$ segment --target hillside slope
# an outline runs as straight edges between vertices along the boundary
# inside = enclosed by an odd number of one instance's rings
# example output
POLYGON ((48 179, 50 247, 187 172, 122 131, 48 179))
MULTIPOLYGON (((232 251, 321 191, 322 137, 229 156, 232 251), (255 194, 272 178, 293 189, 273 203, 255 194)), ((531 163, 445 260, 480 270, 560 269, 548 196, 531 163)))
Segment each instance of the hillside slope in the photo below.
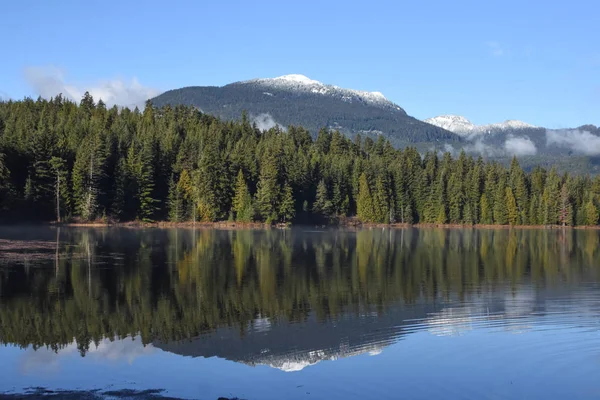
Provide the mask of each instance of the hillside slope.
POLYGON ((436 142, 442 141, 457 142, 462 140, 460 136, 442 128, 434 126, 410 116, 400 107, 387 99, 380 92, 363 92, 324 84, 301 75, 287 75, 279 78, 253 80, 233 83, 222 87, 186 87, 166 92, 151 100, 156 106, 184 104, 196 106, 204 112, 218 116, 224 119, 239 119, 244 110, 265 128, 278 124, 284 127, 291 125, 303 125, 314 135, 323 127, 336 129, 350 137, 358 134, 370 136, 385 135, 394 145, 403 145, 411 143, 436 142))

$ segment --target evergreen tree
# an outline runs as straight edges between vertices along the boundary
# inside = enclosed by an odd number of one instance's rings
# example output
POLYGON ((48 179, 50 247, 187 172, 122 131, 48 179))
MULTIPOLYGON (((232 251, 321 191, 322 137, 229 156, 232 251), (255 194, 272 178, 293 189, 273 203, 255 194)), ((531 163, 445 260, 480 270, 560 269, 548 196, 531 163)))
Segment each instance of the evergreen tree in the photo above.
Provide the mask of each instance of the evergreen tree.
POLYGON ((55 191, 56 219, 59 224, 61 221, 61 216, 64 212, 63 210, 68 208, 69 196, 67 190, 67 168, 66 161, 59 157, 51 157, 50 164, 56 178, 55 187, 55 191))
POLYGON ((373 218, 375 222, 382 223, 388 223, 392 222, 393 218, 390 214, 390 208, 388 204, 388 199, 389 197, 384 180, 380 175, 376 180, 375 189, 373 195, 373 204, 374 214, 373 218))
POLYGON ((169 183, 169 193, 168 197, 169 209, 169 220, 172 222, 182 222, 184 219, 184 210, 183 197, 181 191, 179 190, 174 178, 172 174, 169 183))
POLYGON ((598 224, 599 216, 598 210, 593 201, 591 199, 586 203, 585 208, 585 216, 586 214, 585 224, 589 226, 594 226, 598 224))
POLYGON ((357 203, 357 215, 360 220, 364 222, 374 222, 376 218, 374 209, 373 200, 369 186, 366 174, 362 173, 360 177, 359 186, 359 191, 357 203))
POLYGON ((276 156, 272 154, 267 157, 267 158, 262 167, 257 187, 256 198, 258 209, 263 219, 264 219, 268 224, 277 219, 278 201, 280 197, 280 187, 278 181, 278 168, 276 156))
POLYGON ((507 216, 508 223, 511 225, 515 225, 519 224, 520 217, 518 209, 516 200, 510 187, 506 187, 505 192, 505 200, 507 216))
POLYGON ((198 196, 196 188, 193 185, 191 176, 187 169, 184 169, 181 173, 176 188, 177 192, 180 194, 182 201, 182 216, 183 220, 191 220, 194 222, 197 220, 198 196))
POLYGON ((240 169, 237 177, 233 201, 233 210, 236 220, 240 222, 252 222, 254 212, 252 205, 252 199, 242 170, 240 169))
POLYGON ((488 225, 493 223, 492 211, 486 195, 484 192, 481 196, 480 202, 481 218, 481 223, 484 224, 488 225))
POLYGON ((279 213, 281 220, 285 223, 293 218, 295 214, 294 200, 291 186, 286 182, 283 187, 280 203, 279 213))
POLYGON ((459 173, 451 173, 448 183, 448 189, 449 215, 449 219, 450 223, 457 224, 463 222, 464 189, 463 191, 462 179, 459 173))
POLYGON ((98 216, 98 209, 99 183, 103 173, 104 155, 102 151, 101 146, 97 138, 91 138, 82 143, 77 152, 73 169, 73 193, 76 210, 83 220, 92 220, 98 216))
POLYGON ((567 226, 567 225, 571 226, 573 223, 573 208, 569 196, 567 185, 563 184, 560 194, 560 204, 559 217, 559 221, 562 226, 567 226))
POLYGON ((494 223, 498 225, 505 225, 509 222, 508 219, 508 213, 506 199, 506 188, 505 179, 501 178, 497 186, 495 199, 494 203, 493 214, 494 223))
POLYGON ((321 179, 317 187, 316 195, 315 200, 313 204, 313 211, 327 217, 331 215, 332 211, 332 202, 330 201, 326 185, 324 179, 321 179))
POLYGON ((530 206, 527 220, 529 224, 534 225, 538 225, 543 223, 539 216, 540 212, 540 201, 538 196, 537 194, 532 197, 532 198, 530 202, 530 206))

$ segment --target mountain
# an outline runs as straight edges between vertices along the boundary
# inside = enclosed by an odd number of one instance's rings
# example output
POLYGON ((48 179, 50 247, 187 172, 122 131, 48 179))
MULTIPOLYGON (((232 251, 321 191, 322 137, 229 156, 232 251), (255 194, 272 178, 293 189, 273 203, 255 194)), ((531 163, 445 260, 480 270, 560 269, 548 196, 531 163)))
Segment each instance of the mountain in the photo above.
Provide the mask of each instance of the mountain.
POLYGON ((278 124, 284 127, 291 125, 302 125, 314 135, 323 127, 336 129, 352 138, 356 134, 373 137, 383 135, 396 145, 404 145, 412 143, 441 142, 460 142, 461 136, 447 130, 419 120, 408 115, 401 107, 389 100, 381 92, 368 92, 342 88, 325 84, 302 75, 295 74, 266 79, 257 79, 229 84, 222 87, 199 86, 170 90, 151 100, 157 106, 184 104, 195 106, 204 112, 226 119, 239 119, 245 109, 261 128, 269 128, 278 124))
POLYGON ((427 119, 423 121, 463 136, 467 136, 485 134, 490 134, 502 132, 518 131, 528 129, 537 129, 536 126, 517 120, 506 120, 506 122, 483 125, 475 125, 463 116, 449 115, 444 115, 427 119))
POLYGON ((460 136, 464 139, 460 146, 446 143, 444 150, 456 151, 463 149, 471 153, 483 155, 488 158, 495 158, 504 163, 514 155, 520 157, 522 166, 528 168, 539 165, 549 168, 555 166, 560 170, 581 173, 597 173, 600 169, 600 128, 593 125, 586 125, 575 128, 557 129, 551 129, 540 127, 518 120, 507 120, 501 123, 495 123, 483 125, 476 125, 463 116, 453 115, 440 115, 423 121, 450 131, 460 136))

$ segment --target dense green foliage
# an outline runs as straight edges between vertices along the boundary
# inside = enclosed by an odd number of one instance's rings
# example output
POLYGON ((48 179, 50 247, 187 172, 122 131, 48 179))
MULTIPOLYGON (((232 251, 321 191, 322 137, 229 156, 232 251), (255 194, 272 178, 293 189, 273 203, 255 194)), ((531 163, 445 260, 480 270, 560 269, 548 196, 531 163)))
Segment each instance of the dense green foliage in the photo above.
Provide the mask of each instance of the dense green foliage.
POLYGON ((459 136, 446 130, 423 122, 406 114, 404 110, 394 104, 374 105, 359 100, 351 101, 338 97, 309 92, 284 90, 276 87, 267 87, 251 82, 240 82, 220 87, 188 87, 168 91, 151 100, 154 104, 160 107, 167 105, 175 106, 180 105, 194 106, 205 112, 227 120, 239 120, 243 110, 256 117, 267 112, 278 123, 284 126, 292 125, 304 127, 315 134, 322 126, 337 129, 346 136, 352 137, 356 134, 376 136, 378 132, 383 134, 396 146, 414 143, 447 141, 451 143, 461 141, 459 136))
MULTIPOLYGON (((599 236, 597 230, 409 229, 384 229, 334 230, 326 234, 293 230, 224 231, 204 229, 199 230, 63 229, 60 236, 48 231, 46 260, 28 261, 29 268, 0 268, 0 342, 37 347, 47 345, 55 349, 68 345, 75 339, 82 354, 105 337, 140 335, 145 343, 158 339, 166 341, 190 338, 226 326, 236 327, 243 334, 257 318, 302 322, 312 314, 324 321, 364 315, 367 309, 386 316, 390 307, 399 304, 433 304, 439 310, 446 301, 455 306, 458 300, 483 295, 488 306, 491 290, 502 295, 516 293, 525 286, 525 292, 555 288, 564 294, 569 285, 590 284, 590 291, 600 280, 600 271, 597 261, 600 256, 599 236)), ((431 316, 425 313, 421 315, 409 314, 412 321, 431 316)), ((0 263, 5 265, 4 250, 0 247, 0 263)), ((339 338, 346 340, 348 332, 339 332, 339 338)), ((25 247, 31 252, 36 245, 32 243, 25 247)), ((4 237, 19 235, 3 232, 4 237)), ((498 314, 489 317, 498 322, 498 314)))
POLYGON ((275 128, 262 132, 243 115, 240 122, 225 122, 185 106, 156 108, 149 102, 143 111, 113 108, 109 109, 86 94, 79 106, 60 97, 47 101, 42 99, 0 103, 0 217, 4 220, 98 219, 131 220, 213 221, 226 220, 276 222, 330 220, 357 215, 362 222, 391 223, 581 225, 597 224, 600 198, 600 177, 561 175, 554 169, 536 168, 526 174, 515 158, 508 168, 498 163, 475 159, 462 153, 455 159, 448 153, 429 152, 423 155, 414 148, 396 149, 380 135, 376 141, 358 136, 352 141, 336 131, 320 130, 314 140, 305 128, 291 126, 285 131, 275 128))

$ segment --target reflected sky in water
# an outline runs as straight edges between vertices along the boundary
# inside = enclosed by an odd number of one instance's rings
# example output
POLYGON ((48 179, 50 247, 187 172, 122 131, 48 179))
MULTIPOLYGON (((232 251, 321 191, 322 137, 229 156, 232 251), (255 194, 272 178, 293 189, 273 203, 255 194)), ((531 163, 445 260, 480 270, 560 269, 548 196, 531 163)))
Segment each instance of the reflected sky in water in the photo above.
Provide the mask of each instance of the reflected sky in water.
POLYGON ((594 231, 410 229, 334 230, 316 233, 300 229, 263 231, 83 229, 8 229, 0 231, 0 239, 36 243, 16 252, 0 248, 0 372, 0 391, 19 392, 32 385, 54 389, 165 389, 168 396, 213 399, 222 396, 251 399, 308 398, 348 399, 371 398, 470 398, 474 399, 551 398, 598 398, 600 394, 600 296, 599 233, 594 231))

